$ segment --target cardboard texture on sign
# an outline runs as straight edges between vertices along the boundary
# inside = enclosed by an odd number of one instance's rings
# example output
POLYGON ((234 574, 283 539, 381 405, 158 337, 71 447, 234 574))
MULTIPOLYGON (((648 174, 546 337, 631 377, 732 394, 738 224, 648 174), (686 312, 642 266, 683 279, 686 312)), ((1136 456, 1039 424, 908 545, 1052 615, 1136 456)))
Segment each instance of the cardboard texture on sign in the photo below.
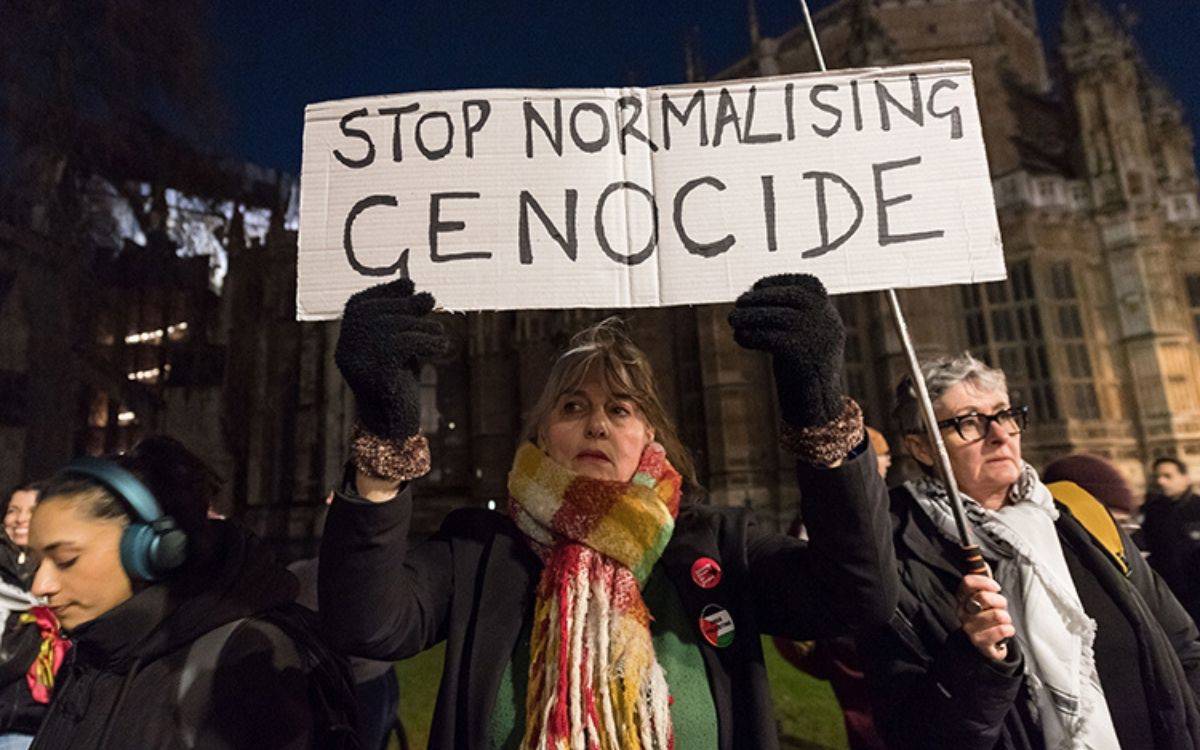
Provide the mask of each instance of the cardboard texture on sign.
POLYGON ((392 95, 312 104, 306 110, 301 187, 297 312, 300 320, 335 319, 351 293, 407 273, 449 310, 490 310, 586 307, 609 308, 729 302, 764 274, 802 272, 818 275, 832 293, 998 280, 1005 276, 1000 236, 969 62, 951 62, 665 87, 580 90, 483 90, 392 95))

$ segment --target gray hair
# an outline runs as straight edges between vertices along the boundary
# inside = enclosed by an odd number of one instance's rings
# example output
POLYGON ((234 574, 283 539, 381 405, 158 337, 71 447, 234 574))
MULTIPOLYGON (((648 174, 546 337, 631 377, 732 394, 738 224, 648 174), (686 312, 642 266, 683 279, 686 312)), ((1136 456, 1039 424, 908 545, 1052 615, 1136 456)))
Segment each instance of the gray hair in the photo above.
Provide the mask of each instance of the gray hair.
MULTIPOLYGON (((931 401, 935 404, 949 390, 961 382, 969 382, 977 388, 990 391, 1007 391, 1007 383, 1004 371, 989 366, 967 352, 955 356, 926 360, 921 363, 921 369, 931 401)), ((896 407, 894 413, 903 433, 923 433, 924 426, 917 394, 910 375, 906 375, 896 388, 896 407)))

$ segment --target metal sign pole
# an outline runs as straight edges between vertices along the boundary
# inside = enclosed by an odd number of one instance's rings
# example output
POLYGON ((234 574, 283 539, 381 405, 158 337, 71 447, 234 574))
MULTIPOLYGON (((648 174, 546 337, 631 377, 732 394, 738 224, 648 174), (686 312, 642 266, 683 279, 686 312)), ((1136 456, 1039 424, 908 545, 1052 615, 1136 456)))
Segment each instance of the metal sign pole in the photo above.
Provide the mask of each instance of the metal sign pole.
MULTIPOLYGON (((887 289, 886 293, 888 301, 904 351, 912 380, 921 409, 928 437, 937 457, 937 465, 946 488, 964 556, 964 565, 967 573, 988 575, 988 569, 974 541, 967 522, 963 505, 933 408, 898 297, 894 289, 887 289)), ((800 0, 801 6, 811 43, 821 72, 828 71, 807 1, 800 0)))

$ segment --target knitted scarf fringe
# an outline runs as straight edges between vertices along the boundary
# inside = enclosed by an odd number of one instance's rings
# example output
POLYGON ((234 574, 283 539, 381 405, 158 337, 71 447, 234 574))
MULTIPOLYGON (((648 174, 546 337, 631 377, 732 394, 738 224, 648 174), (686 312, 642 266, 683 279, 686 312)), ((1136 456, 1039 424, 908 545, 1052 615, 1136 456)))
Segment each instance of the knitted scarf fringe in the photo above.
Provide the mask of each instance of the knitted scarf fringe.
MULTIPOLYGON (((587 523, 579 525, 580 507, 591 507, 579 497, 612 490, 611 484, 572 475, 569 482, 556 484, 564 471, 530 445, 518 452, 510 482, 510 511, 545 563, 535 602, 523 750, 674 750, 669 691, 664 672, 655 657, 650 631, 650 614, 641 597, 639 580, 630 567, 599 551, 611 545, 598 530, 601 522, 614 523, 627 499, 623 497, 587 523), (548 485, 554 485, 560 500, 557 511, 567 506, 574 520, 573 529, 588 528, 579 541, 564 537, 555 519, 563 516, 541 512, 536 501, 522 503, 522 496, 532 497, 531 486, 539 487, 543 505, 548 485), (554 481, 537 482, 540 474, 554 474, 554 481)), ((668 538, 678 506, 681 479, 667 461, 661 447, 654 443, 644 455, 635 480, 629 484, 628 507, 643 507, 648 492, 664 499, 659 529, 635 568, 649 570, 668 538)))

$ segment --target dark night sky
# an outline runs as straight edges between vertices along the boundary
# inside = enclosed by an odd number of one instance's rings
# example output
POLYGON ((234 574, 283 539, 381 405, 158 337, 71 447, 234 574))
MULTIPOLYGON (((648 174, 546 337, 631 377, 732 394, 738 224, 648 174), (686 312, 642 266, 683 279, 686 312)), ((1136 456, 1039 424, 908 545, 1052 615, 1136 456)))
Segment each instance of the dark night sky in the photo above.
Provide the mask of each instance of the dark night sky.
MULTIPOLYGON (((304 105, 311 102, 365 95, 441 89, 493 87, 558 87, 672 83, 684 80, 682 42, 688 28, 699 28, 699 52, 709 74, 720 70, 746 53, 748 41, 745 0, 590 0, 586 2, 384 2, 380 0, 342 0, 338 2, 216 0, 212 23, 219 59, 217 77, 231 114, 229 132, 221 150, 251 161, 293 173, 299 172, 304 105)), ((1166 80, 1195 121, 1200 108, 1200 78, 1195 73, 1195 36, 1200 26, 1200 0, 1144 0, 1132 3, 1141 19, 1135 31, 1152 69, 1166 80)), ((758 0, 762 33, 774 37, 803 21, 798 0, 758 0)), ((1056 44, 1063 0, 1037 0, 1041 28, 1048 45, 1056 44)), ((830 0, 809 0, 815 12, 830 0)), ((1104 0, 1113 9, 1117 0, 1104 0)))

